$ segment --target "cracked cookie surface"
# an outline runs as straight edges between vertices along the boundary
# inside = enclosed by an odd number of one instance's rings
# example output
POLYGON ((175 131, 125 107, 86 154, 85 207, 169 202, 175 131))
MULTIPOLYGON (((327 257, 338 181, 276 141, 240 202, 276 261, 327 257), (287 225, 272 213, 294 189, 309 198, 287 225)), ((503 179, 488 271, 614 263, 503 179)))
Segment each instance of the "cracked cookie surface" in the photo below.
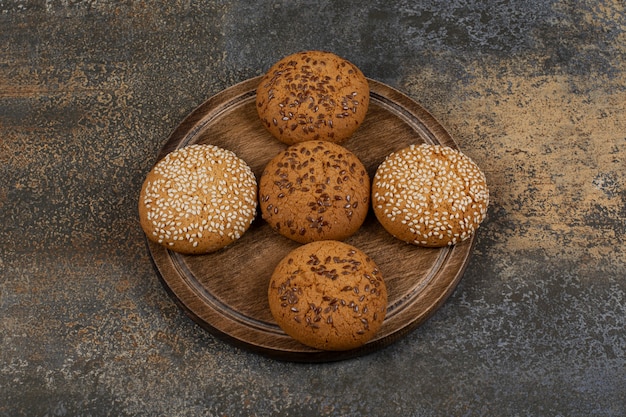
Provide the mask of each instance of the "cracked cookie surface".
POLYGON ((469 157, 454 149, 439 145, 412 145, 391 154, 380 164, 373 179, 372 190, 372 203, 375 215, 386 230, 398 239, 420 246, 431 247, 439 247, 453 245, 469 238, 485 218, 489 202, 489 194, 484 173, 480 169, 469 157))
POLYGON ((341 143, 348 139, 361 124, 365 118, 369 104, 369 85, 366 77, 354 64, 330 52, 313 50, 299 52, 285 57, 275 63, 263 77, 256 91, 256 104, 258 114, 265 128, 279 140, 289 145, 311 140, 323 140, 341 143))
POLYGON ((149 240, 178 252, 188 254, 203 254, 218 250, 236 241, 247 231, 256 215, 257 197, 257 181, 248 164, 231 151, 212 145, 202 145, 194 144, 172 151, 157 163, 147 175, 141 190, 138 207, 141 226, 149 240))
POLYGON ((279 234, 301 243, 307 243, 320 240, 343 240, 355 233, 363 223, 369 209, 370 187, 369 177, 365 168, 359 159, 351 152, 340 145, 325 141, 310 141, 290 146, 277 155, 267 164, 259 181, 259 200, 262 216, 279 234))
POLYGON ((372 259, 356 247, 337 241, 318 241, 298 247, 281 260, 272 274, 268 290, 268 299, 271 312, 277 323, 287 334, 305 345, 323 350, 347 350, 359 347, 374 337, 385 317, 387 305, 387 291, 382 274, 372 259))

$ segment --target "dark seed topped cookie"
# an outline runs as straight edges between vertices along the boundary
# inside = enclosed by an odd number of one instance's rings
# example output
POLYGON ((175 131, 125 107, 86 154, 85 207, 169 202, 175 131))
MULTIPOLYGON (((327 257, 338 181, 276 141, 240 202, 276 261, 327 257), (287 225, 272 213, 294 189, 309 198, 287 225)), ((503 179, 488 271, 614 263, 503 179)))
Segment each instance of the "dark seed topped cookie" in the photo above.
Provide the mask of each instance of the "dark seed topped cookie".
POLYGON ((271 160, 267 165, 259 181, 259 200, 262 216, 279 234, 301 243, 306 243, 319 240, 343 240, 356 232, 364 221, 369 208, 370 188, 369 177, 363 165, 355 155, 344 147, 330 142, 320 141, 310 141, 290 146, 271 160))
POLYGON ((189 254, 198 254, 211 252, 226 246, 238 239, 248 229, 256 214, 257 194, 257 184, 253 173, 247 164, 232 152, 212 145, 191 145, 171 152, 156 164, 148 174, 144 182, 139 199, 139 213, 141 225, 148 238, 174 251, 189 254))
POLYGON ((489 200, 489 195, 485 175, 473 161, 461 152, 445 146, 424 144, 411 146, 389 155, 378 168, 372 184, 372 204, 377 218, 386 230, 399 239, 419 246, 438 247, 455 244, 469 238, 475 231, 486 216, 489 200))
POLYGON ((261 80, 256 92, 257 111, 264 125, 270 133, 283 142, 289 145, 311 140, 322 140, 341 143, 351 136, 364 120, 369 104, 369 87, 367 79, 355 65, 332 53, 321 51, 304 51, 287 56, 275 63, 261 80))
POLYGON ((323 350, 346 350, 356 348, 364 344, 373 337, 382 325, 386 313, 387 303, 387 292, 383 276, 373 260, 360 250, 350 245, 335 241, 318 241, 298 247, 281 260, 272 274, 268 290, 268 299, 271 312, 277 323, 288 335, 306 345, 323 350))

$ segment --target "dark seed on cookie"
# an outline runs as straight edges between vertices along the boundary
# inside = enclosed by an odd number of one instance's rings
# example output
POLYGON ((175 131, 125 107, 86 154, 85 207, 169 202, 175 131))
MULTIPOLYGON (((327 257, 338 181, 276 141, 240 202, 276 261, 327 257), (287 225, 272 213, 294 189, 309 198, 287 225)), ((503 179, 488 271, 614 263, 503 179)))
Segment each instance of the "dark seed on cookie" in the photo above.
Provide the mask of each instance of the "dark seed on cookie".
POLYGON ((367 79, 355 65, 332 53, 321 51, 304 51, 285 57, 274 64, 263 77, 256 91, 257 112, 269 132, 284 143, 291 144, 318 138, 339 143, 348 139, 363 121, 369 105, 369 87, 367 79), (321 59, 309 59, 316 56, 321 59))
POLYGON ((277 265, 272 275, 268 289, 268 299, 271 312, 277 323, 286 334, 307 345, 318 349, 329 350, 344 350, 356 348, 372 339, 382 324, 387 306, 387 294, 383 284, 380 292, 376 293, 358 290, 370 284, 366 275, 372 276, 376 266, 373 261, 362 252, 354 247, 338 241, 327 240, 314 242, 297 247, 277 265), (285 294, 299 293, 299 297, 296 304, 283 306, 281 292, 284 287, 285 294), (337 274, 337 269, 331 267, 349 261, 354 261, 348 275, 337 274))
POLYGON ((363 165, 355 155, 345 148, 334 143, 321 141, 313 141, 291 146, 274 157, 267 165, 259 182, 259 195, 261 195, 261 216, 279 233, 302 244, 320 240, 343 240, 355 233, 363 223, 369 208, 367 204, 359 204, 358 201, 369 199, 370 192, 369 177, 361 175, 363 165), (287 228, 274 227, 276 223, 286 224, 287 228), (353 167, 361 167, 354 171, 353 167), (305 169, 305 173, 300 172, 305 169))

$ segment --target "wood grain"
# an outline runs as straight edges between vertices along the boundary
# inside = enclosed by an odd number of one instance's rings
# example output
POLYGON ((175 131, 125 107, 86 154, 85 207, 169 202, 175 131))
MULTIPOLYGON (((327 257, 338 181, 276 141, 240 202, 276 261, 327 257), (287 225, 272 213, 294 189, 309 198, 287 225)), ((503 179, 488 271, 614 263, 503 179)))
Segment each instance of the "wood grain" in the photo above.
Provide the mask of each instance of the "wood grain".
MULTIPOLYGON (((346 241, 362 250, 373 258, 383 273, 389 293, 389 302, 386 319, 376 337, 361 348, 345 352, 318 351, 300 344, 289 337, 276 325, 270 313, 267 298, 267 286, 275 264, 299 244, 276 234, 258 215, 251 227, 239 241, 224 249, 208 255, 188 256, 177 254, 151 242, 146 243, 157 273, 167 291, 184 311, 198 324, 213 334, 237 346, 282 360, 313 362, 341 360, 372 352, 392 343, 416 328, 435 312, 450 295, 461 278, 471 252, 473 238, 453 247, 434 249, 419 248, 399 241, 388 234, 380 225, 371 211, 360 230, 346 241)), ((160 153, 159 159, 172 150, 194 143, 209 143, 231 150, 246 161, 259 179, 266 163, 286 146, 267 133, 258 118, 255 107, 255 90, 260 78, 254 78, 236 85, 210 98, 190 114, 174 131, 160 153)), ((361 159, 371 178, 385 156, 412 143, 431 143, 457 147, 450 135, 431 115, 415 102, 400 92, 370 79, 371 101, 366 120, 349 141, 343 144, 361 159)))

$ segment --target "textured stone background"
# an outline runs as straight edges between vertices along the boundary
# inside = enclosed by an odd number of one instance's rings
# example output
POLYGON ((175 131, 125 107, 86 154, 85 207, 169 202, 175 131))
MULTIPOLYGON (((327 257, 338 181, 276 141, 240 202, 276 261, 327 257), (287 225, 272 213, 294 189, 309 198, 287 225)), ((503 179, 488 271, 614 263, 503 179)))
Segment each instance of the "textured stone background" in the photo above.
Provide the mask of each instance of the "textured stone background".
POLYGON ((623 0, 435 0, 201 2, 187 0, 155 2, 76 0, 0 1, 0 253, 0 416, 125 416, 136 415, 209 416, 366 416, 513 415, 626 416, 626 12, 623 0), (396 87, 423 105, 452 133, 459 146, 486 171, 493 198, 488 218, 479 231, 474 256, 456 292, 431 320, 402 340, 373 355, 338 363, 310 365, 278 362, 231 347, 201 330, 174 305, 158 282, 150 264, 136 216, 136 199, 142 181, 167 137, 184 116, 214 93, 265 71, 277 58, 309 47, 331 50, 355 62, 368 76, 396 87))

